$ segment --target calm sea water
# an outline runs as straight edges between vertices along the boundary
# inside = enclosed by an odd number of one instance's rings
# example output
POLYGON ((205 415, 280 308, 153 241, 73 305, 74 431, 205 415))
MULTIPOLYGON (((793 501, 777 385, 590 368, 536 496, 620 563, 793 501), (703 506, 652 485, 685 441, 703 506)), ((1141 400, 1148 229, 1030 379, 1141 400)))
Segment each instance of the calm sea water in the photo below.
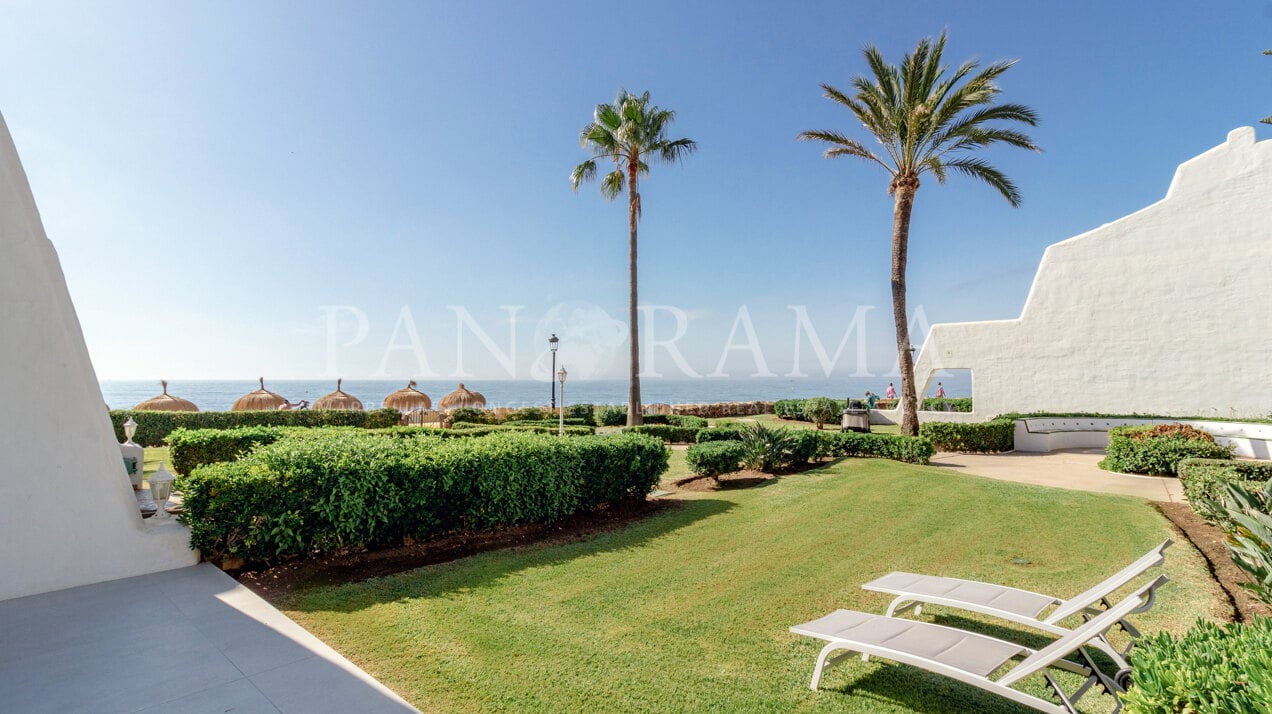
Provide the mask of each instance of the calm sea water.
MULTIPOLYGON (((883 395, 890 380, 899 384, 899 380, 886 378, 779 378, 744 379, 641 380, 642 398, 645 403, 703 403, 770 400, 824 396, 840 398, 862 396, 867 390, 883 395)), ((474 380, 464 380, 467 389, 483 393, 489 407, 543 406, 549 403, 551 386, 546 382, 527 380, 474 380)), ((169 382, 169 394, 190 400, 204 411, 228 410, 237 398, 259 387, 255 380, 227 381, 191 380, 169 382)), ((565 403, 626 404, 627 382, 623 380, 566 380, 565 403)), ((130 381, 103 380, 100 384, 106 403, 113 409, 126 409, 163 391, 157 380, 130 381)), ((335 390, 335 380, 277 380, 266 382, 266 388, 292 401, 305 400, 312 402, 335 390)), ((344 380, 343 391, 359 398, 367 409, 379 407, 386 395, 405 386, 405 380, 344 380)), ((971 396, 971 376, 967 371, 937 374, 930 392, 934 393, 936 379, 943 382, 947 396, 971 396)), ((458 380, 419 381, 416 387, 436 401, 456 388, 458 380)))

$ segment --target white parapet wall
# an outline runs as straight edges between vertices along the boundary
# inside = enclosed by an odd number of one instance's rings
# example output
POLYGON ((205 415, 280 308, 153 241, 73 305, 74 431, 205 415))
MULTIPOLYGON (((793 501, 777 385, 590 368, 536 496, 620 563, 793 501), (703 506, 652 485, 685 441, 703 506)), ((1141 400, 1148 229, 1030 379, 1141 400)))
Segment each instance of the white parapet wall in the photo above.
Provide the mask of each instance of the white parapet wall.
POLYGON ((198 553, 189 548, 189 531, 169 520, 153 525, 142 521, 123 463, 121 454, 56 253, 48 240, 6 123, 0 116, 0 309, 0 392, 5 395, 5 408, 0 411, 0 573, 0 600, 190 565, 198 562, 198 553))
MULTIPOLYGON (((974 414, 957 416, 957 421, 980 420, 1008 412, 1098 413, 1237 418, 1266 417, 1272 409, 1272 141, 1256 142, 1253 127, 1232 130, 1224 143, 1180 165, 1164 199, 1123 218, 1047 248, 1019 319, 933 325, 915 365, 916 384, 923 389, 937 369, 971 369, 973 378, 974 414)), ((920 414, 938 421, 940 414, 920 414)))

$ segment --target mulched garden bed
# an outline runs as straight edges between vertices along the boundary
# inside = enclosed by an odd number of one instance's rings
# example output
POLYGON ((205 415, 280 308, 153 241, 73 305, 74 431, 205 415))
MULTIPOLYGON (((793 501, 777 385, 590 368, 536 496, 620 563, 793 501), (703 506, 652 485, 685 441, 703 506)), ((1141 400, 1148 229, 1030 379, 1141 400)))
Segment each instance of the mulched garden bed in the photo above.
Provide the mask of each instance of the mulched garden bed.
POLYGON ((1227 594, 1235 612, 1237 620, 1243 622, 1251 620, 1255 615, 1272 616, 1272 608, 1258 600, 1237 583, 1251 581, 1250 576, 1233 562, 1228 549, 1224 544, 1224 536, 1221 530, 1207 523, 1197 515, 1187 503, 1165 502, 1155 502, 1155 506, 1193 543, 1206 559, 1213 576, 1227 594))

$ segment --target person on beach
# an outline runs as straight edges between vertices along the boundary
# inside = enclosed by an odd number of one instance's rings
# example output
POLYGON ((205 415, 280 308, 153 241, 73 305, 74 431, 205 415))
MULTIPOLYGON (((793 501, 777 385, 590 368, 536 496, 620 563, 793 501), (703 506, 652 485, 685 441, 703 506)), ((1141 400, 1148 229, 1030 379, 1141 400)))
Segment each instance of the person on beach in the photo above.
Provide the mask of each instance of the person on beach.
POLYGON ((938 382, 938 388, 936 393, 936 397, 941 398, 945 397, 945 391, 943 387, 941 382, 938 382))
POLYGON ((895 399, 897 396, 893 383, 889 383, 888 387, 885 393, 885 397, 889 399, 895 399))

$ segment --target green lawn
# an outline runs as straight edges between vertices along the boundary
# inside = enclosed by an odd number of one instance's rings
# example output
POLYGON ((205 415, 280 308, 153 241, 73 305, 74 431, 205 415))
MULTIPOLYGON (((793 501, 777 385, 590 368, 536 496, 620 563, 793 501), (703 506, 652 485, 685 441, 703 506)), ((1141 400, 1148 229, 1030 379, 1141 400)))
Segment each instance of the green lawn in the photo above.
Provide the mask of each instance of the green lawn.
MULTIPOLYGON (((282 605, 289 615, 426 712, 643 711, 1023 712, 1027 710, 919 670, 886 662, 851 660, 829 672, 819 693, 806 688, 820 643, 789 634, 786 628, 843 607, 882 613, 888 598, 860 590, 861 583, 895 569, 994 580, 1064 596, 1076 594, 1172 534, 1169 524, 1150 506, 1131 498, 1057 490, 971 477, 888 461, 853 459, 751 488, 684 495, 681 507, 629 527, 581 542, 498 551, 364 583, 318 588, 294 595, 282 605)), ((1166 571, 1172 578, 1153 611, 1138 620, 1145 630, 1183 631, 1198 615, 1223 616, 1223 603, 1198 552, 1182 542, 1169 550, 1166 571)), ((922 617, 997 634, 1022 634, 934 607, 922 617)), ((1110 698, 1084 699, 1088 711, 1106 711, 1110 698)), ((1037 677, 1029 687, 1040 695, 1044 686, 1037 677)))

